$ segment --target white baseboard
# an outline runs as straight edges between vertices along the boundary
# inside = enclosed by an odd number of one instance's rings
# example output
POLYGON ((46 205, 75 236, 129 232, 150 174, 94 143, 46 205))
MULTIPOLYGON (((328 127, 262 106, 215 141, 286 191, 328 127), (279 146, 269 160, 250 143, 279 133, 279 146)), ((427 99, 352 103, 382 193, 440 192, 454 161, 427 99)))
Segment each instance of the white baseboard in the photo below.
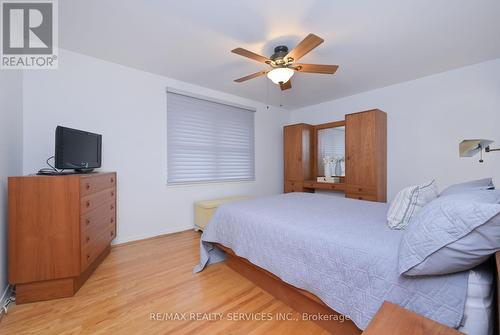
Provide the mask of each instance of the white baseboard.
POLYGON ((159 231, 157 231, 153 233, 149 233, 132 236, 123 236, 118 235, 116 239, 112 242, 112 245, 122 244, 124 243, 141 240, 157 236, 174 233, 183 231, 191 229, 193 229, 193 224, 185 226, 177 227, 173 229, 167 229, 159 231))

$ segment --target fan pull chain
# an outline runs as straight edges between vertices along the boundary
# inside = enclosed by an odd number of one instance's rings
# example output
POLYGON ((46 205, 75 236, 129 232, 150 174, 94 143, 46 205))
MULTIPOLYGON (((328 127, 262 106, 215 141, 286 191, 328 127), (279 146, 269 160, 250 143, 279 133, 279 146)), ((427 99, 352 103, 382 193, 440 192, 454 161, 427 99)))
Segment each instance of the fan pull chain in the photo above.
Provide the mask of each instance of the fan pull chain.
POLYGON ((267 107, 266 107, 269 111, 270 106, 269 108, 269 79, 268 81, 266 77, 266 103, 267 107))

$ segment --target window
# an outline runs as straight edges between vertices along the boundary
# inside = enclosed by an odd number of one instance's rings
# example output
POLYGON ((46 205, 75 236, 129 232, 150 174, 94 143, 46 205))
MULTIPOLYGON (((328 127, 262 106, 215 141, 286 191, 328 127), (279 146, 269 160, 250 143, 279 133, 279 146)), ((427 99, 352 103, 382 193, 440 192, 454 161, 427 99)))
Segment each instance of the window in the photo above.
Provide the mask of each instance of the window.
POLYGON ((247 109, 167 91, 167 184, 180 184, 202 182, 254 180, 255 176, 254 161, 254 111, 247 109))

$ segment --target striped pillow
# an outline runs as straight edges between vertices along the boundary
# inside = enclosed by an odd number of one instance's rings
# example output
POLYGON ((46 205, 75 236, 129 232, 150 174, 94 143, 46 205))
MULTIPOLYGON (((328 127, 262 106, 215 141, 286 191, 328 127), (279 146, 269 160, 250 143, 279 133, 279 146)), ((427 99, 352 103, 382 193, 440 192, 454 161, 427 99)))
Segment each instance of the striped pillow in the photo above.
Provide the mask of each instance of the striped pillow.
POLYGON ((392 229, 404 229, 409 223, 412 217, 426 204, 438 196, 437 186, 434 179, 431 182, 421 185, 406 187, 397 194, 390 206, 387 216, 388 226, 392 229))

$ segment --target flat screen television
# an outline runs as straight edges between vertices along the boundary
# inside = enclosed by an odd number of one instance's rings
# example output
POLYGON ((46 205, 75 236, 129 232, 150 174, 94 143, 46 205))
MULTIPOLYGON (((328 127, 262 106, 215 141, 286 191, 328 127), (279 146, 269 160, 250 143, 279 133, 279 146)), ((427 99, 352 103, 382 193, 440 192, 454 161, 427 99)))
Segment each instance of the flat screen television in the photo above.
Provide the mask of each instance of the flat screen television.
POLYGON ((57 126, 55 140, 55 167, 62 170, 73 169, 78 172, 91 172, 93 169, 101 167, 101 157, 102 135, 80 130, 59 126, 57 126))

